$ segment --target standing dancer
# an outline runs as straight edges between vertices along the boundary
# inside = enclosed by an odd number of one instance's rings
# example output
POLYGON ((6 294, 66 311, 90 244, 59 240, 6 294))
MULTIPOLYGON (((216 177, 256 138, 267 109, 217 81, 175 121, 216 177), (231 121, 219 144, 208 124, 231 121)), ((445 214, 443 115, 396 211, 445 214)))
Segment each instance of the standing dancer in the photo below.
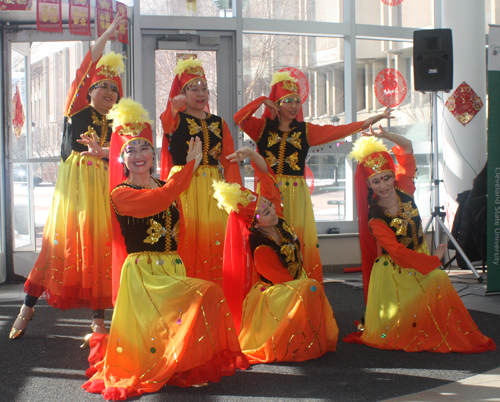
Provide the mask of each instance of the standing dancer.
POLYGON ((387 108, 383 113, 370 118, 365 121, 338 126, 321 126, 304 122, 297 80, 291 76, 289 72, 278 72, 273 75, 270 97, 262 96, 251 102, 235 114, 234 119, 238 126, 256 142, 258 151, 266 160, 276 174, 282 198, 284 217, 299 238, 304 259, 303 266, 308 276, 322 282, 323 277, 315 219, 309 190, 304 177, 305 163, 309 147, 323 144, 349 136, 383 119, 391 118, 391 109, 387 108), (266 107, 262 118, 252 117, 263 103, 266 107))
POLYGON ((111 134, 111 124, 105 116, 122 95, 121 74, 124 70, 123 56, 113 52, 101 57, 104 48, 108 40, 116 34, 124 16, 118 15, 85 56, 66 98, 64 125, 61 152, 62 159, 55 187, 53 200, 43 235, 42 250, 25 284, 26 299, 9 333, 9 339, 18 339, 24 335, 28 323, 33 317, 35 304, 44 291, 50 306, 62 309, 89 308, 94 309, 91 327, 94 332, 105 333, 104 320, 104 309, 111 307, 111 232, 108 181, 108 145, 111 134), (85 153, 89 137, 96 138, 104 149, 98 156, 90 156, 85 153))
POLYGON ((222 259, 227 218, 226 212, 217 208, 217 204, 213 197, 212 181, 221 179, 241 184, 241 178, 238 165, 229 163, 225 157, 234 152, 233 139, 226 123, 221 117, 210 114, 207 110, 209 92, 201 60, 190 58, 186 60, 179 60, 174 71, 176 75, 173 81, 166 110, 161 116, 165 136, 162 147, 161 168, 161 177, 164 181, 171 175, 184 167, 190 139, 199 137, 203 146, 203 159, 192 180, 188 191, 181 195, 181 206, 183 210, 186 233, 186 240, 178 251, 185 263, 188 276, 212 281, 222 285, 222 259))

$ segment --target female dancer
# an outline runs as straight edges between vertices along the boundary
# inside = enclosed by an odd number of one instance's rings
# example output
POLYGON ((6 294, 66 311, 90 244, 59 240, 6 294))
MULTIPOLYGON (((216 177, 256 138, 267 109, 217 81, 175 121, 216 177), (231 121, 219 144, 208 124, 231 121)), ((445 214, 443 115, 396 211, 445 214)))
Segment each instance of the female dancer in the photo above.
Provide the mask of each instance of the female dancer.
POLYGON ((303 265, 308 276, 322 282, 323 278, 315 220, 309 189, 304 178, 305 163, 309 147, 323 144, 349 136, 383 119, 391 118, 391 109, 387 108, 383 113, 370 118, 365 121, 338 126, 320 126, 303 121, 301 102, 297 80, 291 76, 289 72, 277 72, 273 76, 269 98, 262 96, 247 105, 235 114, 234 119, 238 126, 256 142, 259 153, 264 156, 276 175, 282 197, 284 217, 299 238, 304 259, 303 265), (261 119, 252 116, 263 103, 267 107, 261 119))
POLYGON ((161 177, 164 181, 172 174, 179 171, 184 167, 188 144, 191 138, 200 138, 203 145, 203 159, 187 192, 181 195, 181 206, 183 210, 187 238, 179 252, 186 266, 188 276, 212 281, 222 285, 222 260, 227 214, 217 208, 216 203, 212 196, 212 180, 221 178, 229 182, 242 183, 238 165, 227 162, 226 156, 234 152, 233 139, 226 123, 221 117, 209 113, 207 104, 209 93, 201 60, 191 58, 178 61, 167 107, 161 118, 165 136, 162 147, 161 169, 161 177))
POLYGON ((111 199, 114 210, 112 216, 114 231, 113 246, 123 252, 124 259, 113 259, 114 268, 121 269, 121 280, 109 335, 93 334, 91 341, 91 368, 88 372, 92 377, 83 387, 89 392, 100 393, 107 399, 118 400, 157 391, 167 383, 183 387, 206 385, 208 381, 217 382, 221 377, 234 374, 237 368, 246 369, 248 363, 240 348, 232 319, 220 286, 208 281, 187 277, 184 265, 176 250, 182 228, 179 224, 180 213, 175 200, 189 187, 192 175, 202 160, 201 141, 190 139, 185 168, 170 177, 167 183, 150 177, 154 156, 151 127, 147 113, 140 105, 129 99, 122 99, 111 111, 114 129, 110 152, 110 184, 119 183, 111 192, 111 199))
POLYGON ((368 288, 364 331, 347 337, 346 341, 362 343, 376 348, 411 352, 428 351, 443 353, 453 352, 474 353, 496 349, 495 342, 481 333, 467 311, 445 272, 439 269, 446 248, 445 244, 439 245, 434 256, 430 256, 422 229, 421 219, 413 197, 415 189, 413 180, 416 173, 416 164, 413 156, 411 140, 389 132, 380 127, 378 132, 372 130, 355 143, 350 156, 358 162, 355 180, 360 237, 363 261, 363 285, 368 288), (399 163, 396 167, 383 142, 374 137, 384 138, 396 144, 392 149, 399 163), (377 257, 376 240, 382 248, 382 254, 377 257))
POLYGON ((335 351, 338 334, 337 324, 331 307, 324 293, 321 283, 308 277, 303 268, 300 243, 293 231, 284 219, 280 201, 280 194, 274 173, 260 155, 249 147, 244 147, 228 157, 232 162, 241 161, 249 156, 255 168, 260 184, 260 194, 233 183, 218 182, 214 184, 215 191, 214 196, 229 213, 224 259, 224 271, 231 274, 231 286, 225 286, 225 294, 235 321, 241 347, 251 364, 284 361, 302 361, 316 358, 330 351, 335 351))
POLYGON ((100 155, 90 156, 85 154, 86 144, 79 141, 83 133, 96 137, 103 148, 110 142, 111 130, 106 114, 122 95, 120 74, 124 71, 123 57, 112 52, 101 57, 106 42, 115 35, 124 16, 118 15, 113 22, 86 55, 69 90, 66 101, 63 137, 61 149, 62 159, 55 187, 54 197, 43 235, 42 249, 25 285, 26 299, 10 331, 9 339, 18 339, 24 335, 28 323, 33 317, 35 304, 40 296, 45 292, 48 304, 55 308, 66 309, 86 307, 94 309, 91 330, 104 333, 104 309, 111 307, 111 233, 108 188, 108 149, 103 149, 100 155))

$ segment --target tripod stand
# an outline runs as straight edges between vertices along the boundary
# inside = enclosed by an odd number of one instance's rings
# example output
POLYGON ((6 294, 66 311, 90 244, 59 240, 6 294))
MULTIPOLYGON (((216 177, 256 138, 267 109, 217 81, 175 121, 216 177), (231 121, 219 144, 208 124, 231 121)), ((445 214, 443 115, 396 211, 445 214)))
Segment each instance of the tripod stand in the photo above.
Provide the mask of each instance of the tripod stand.
MULTIPOLYGON (((473 266, 471 262, 449 230, 445 227, 443 220, 446 215, 444 211, 444 206, 440 206, 439 189, 439 185, 443 180, 439 180, 439 166, 438 162, 439 158, 438 137, 437 128, 437 91, 432 91, 431 96, 432 115, 431 124, 431 136, 433 140, 433 173, 434 179, 433 183, 434 187, 434 209, 431 215, 431 217, 424 230, 424 235, 426 234, 432 222, 435 220, 440 228, 446 235, 455 247, 457 254, 458 252, 465 262, 467 266, 473 273, 479 283, 483 283, 483 278, 479 275, 477 271, 473 266)), ((435 234, 436 240, 436 244, 440 244, 441 230, 436 230, 435 234)))

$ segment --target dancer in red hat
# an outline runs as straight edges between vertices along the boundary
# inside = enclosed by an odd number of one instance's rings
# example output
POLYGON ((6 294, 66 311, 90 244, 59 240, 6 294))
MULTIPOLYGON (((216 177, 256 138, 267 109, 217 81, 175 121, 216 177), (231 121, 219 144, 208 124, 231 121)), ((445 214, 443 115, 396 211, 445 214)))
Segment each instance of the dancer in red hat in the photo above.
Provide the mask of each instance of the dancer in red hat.
POLYGON ((105 399, 121 400, 146 393, 156 392, 166 384, 184 387, 207 385, 248 366, 247 360, 241 351, 230 312, 220 286, 208 281, 187 277, 185 267, 176 250, 182 229, 177 201, 182 192, 187 190, 194 172, 202 160, 202 148, 200 139, 190 139, 185 167, 165 182, 151 177, 154 155, 151 127, 148 114, 142 106, 130 99, 122 99, 110 112, 114 128, 110 151, 110 178, 113 229, 113 248, 118 250, 113 259, 113 275, 120 281, 109 335, 93 334, 90 340, 91 352, 89 356, 91 367, 86 373, 93 376, 83 387, 89 392, 102 394, 105 399))
POLYGON ((380 131, 364 132, 365 136, 356 141, 350 156, 358 162, 355 177, 355 186, 363 270, 363 282, 366 298, 366 311, 363 331, 349 335, 344 341, 362 343, 379 349, 400 350, 411 352, 428 351, 442 353, 456 352, 475 353, 496 349, 494 341, 482 334, 469 314, 446 274, 440 267, 446 248, 446 244, 439 245, 434 255, 429 254, 422 228, 421 218, 413 196, 415 189, 416 162, 412 152, 412 142, 406 138, 387 131, 380 126, 380 131), (383 142, 376 137, 384 138, 396 144, 392 150, 399 164, 395 165, 383 142), (383 252, 377 256, 377 241, 383 252))
POLYGON ((267 164, 263 157, 249 147, 244 147, 227 157, 234 162, 250 157, 259 181, 259 192, 254 192, 237 184, 221 182, 214 183, 214 196, 229 213, 224 259, 224 292, 233 316, 242 349, 251 364, 285 361, 303 361, 316 358, 330 351, 335 351, 338 334, 338 329, 334 315, 320 282, 307 276, 303 267, 300 242, 284 218, 281 207, 279 186, 274 173, 267 164))
POLYGON ((24 335, 29 320, 33 318, 35 304, 44 291, 49 305, 59 309, 88 308, 94 309, 91 330, 104 333, 104 309, 111 307, 111 243, 112 239, 108 190, 108 152, 106 148, 111 136, 111 124, 106 115, 122 95, 121 74, 124 70, 123 56, 112 52, 101 57, 107 41, 116 34, 124 16, 118 15, 106 31, 89 51, 82 62, 66 98, 64 125, 61 152, 62 159, 55 187, 53 200, 43 235, 41 252, 25 284, 25 301, 9 335, 9 339, 18 339, 24 335), (82 134, 85 138, 96 137, 103 148, 102 153, 96 156, 87 155, 86 139, 81 141, 82 134))
POLYGON ((233 139, 226 123, 222 118, 208 113, 208 100, 209 92, 201 60, 190 58, 186 60, 179 60, 174 71, 176 75, 173 81, 166 110, 161 116, 165 136, 162 147, 161 166, 161 177, 164 181, 172 174, 183 169, 190 138, 199 138, 203 145, 203 159, 192 180, 190 187, 181 197, 181 206, 183 210, 186 240, 178 251, 186 266, 188 276, 212 281, 222 285, 222 261, 227 215, 224 211, 218 209, 212 195, 212 181, 222 179, 228 182, 242 183, 238 165, 229 163, 225 157, 234 152, 233 139))
POLYGON ((365 121, 338 126, 321 126, 304 122, 298 81, 286 71, 273 74, 270 97, 262 96, 247 105, 234 115, 234 119, 238 126, 256 142, 258 151, 266 160, 276 174, 282 198, 284 217, 299 238, 304 259, 303 266, 308 276, 322 282, 323 276, 314 214, 309 190, 304 177, 305 163, 309 147, 323 144, 349 136, 383 119, 391 118, 391 111, 388 107, 383 113, 370 118, 365 121), (262 118, 252 117, 262 104, 266 106, 262 118))

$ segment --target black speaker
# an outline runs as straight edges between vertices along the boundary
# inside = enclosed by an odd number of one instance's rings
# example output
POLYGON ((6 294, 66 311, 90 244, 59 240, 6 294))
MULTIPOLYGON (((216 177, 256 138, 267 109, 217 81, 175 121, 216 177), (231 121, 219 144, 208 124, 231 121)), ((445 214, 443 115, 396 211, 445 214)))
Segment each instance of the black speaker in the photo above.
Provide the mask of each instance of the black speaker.
POLYGON ((416 30, 413 37, 414 75, 415 91, 450 91, 453 87, 453 52, 452 33, 451 29, 434 29, 432 30, 416 30))

